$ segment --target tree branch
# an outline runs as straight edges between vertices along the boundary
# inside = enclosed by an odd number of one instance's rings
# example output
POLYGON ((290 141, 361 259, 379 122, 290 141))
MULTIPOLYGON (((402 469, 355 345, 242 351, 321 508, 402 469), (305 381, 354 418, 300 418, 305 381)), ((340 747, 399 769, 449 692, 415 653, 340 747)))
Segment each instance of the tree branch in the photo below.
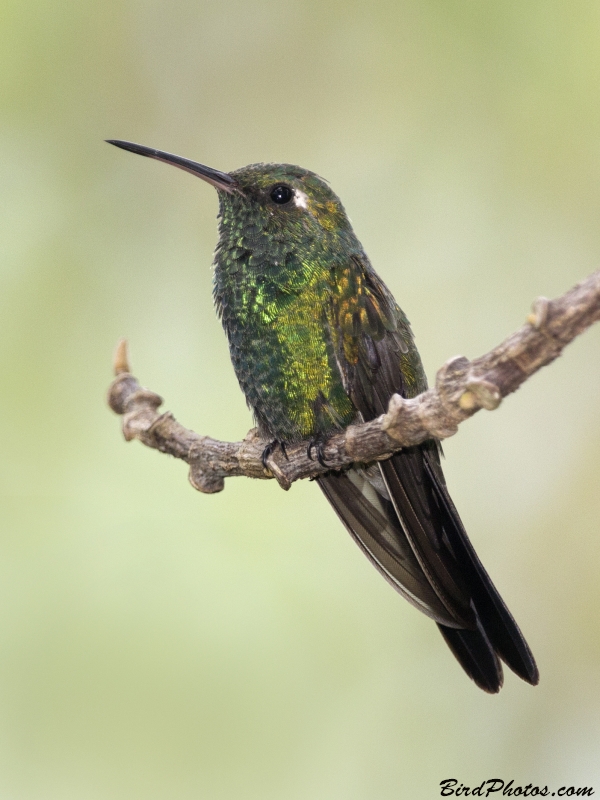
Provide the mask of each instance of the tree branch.
POLYGON ((287 456, 278 449, 267 458, 268 470, 263 467, 262 455, 267 443, 253 428, 242 442, 228 443, 197 434, 178 423, 170 412, 157 413, 163 398, 141 386, 130 372, 125 339, 119 342, 114 359, 115 378, 109 390, 108 400, 112 409, 123 417, 123 433, 126 440, 138 439, 145 445, 186 461, 190 465, 189 480, 195 488, 208 494, 223 490, 225 477, 240 476, 265 479, 274 477, 282 488, 287 489, 298 479, 317 476, 329 470, 341 469, 355 462, 368 462, 384 459, 404 447, 414 446, 430 438, 444 439, 456 433, 459 424, 482 408, 490 410, 497 408, 503 398, 517 389, 529 376, 558 357, 565 346, 600 318, 600 273, 599 269, 563 295, 551 301, 541 296, 534 303, 526 324, 490 352, 472 361, 462 357, 452 358, 437 372, 435 386, 412 399, 405 399, 396 394, 391 397, 387 413, 367 423, 353 425, 328 439, 323 451, 327 468, 308 457, 308 441, 287 446, 287 456))

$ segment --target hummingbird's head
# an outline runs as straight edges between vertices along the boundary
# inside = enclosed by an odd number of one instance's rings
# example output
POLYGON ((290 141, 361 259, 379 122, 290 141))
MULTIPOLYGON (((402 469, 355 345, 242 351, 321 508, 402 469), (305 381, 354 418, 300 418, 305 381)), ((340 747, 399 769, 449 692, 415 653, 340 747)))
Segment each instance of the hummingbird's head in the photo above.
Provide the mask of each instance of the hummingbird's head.
POLYGON ((331 238, 354 239, 351 226, 340 200, 325 181, 314 173, 297 166, 282 164, 253 164, 229 173, 222 172, 190 160, 161 151, 128 142, 109 140, 112 145, 174 165, 201 178, 215 187, 220 197, 221 237, 243 237, 246 229, 252 232, 248 239, 262 235, 281 241, 286 240, 291 243, 318 241, 323 245, 331 238))
POLYGON ((351 226, 341 202, 325 180, 312 172, 297 166, 284 164, 253 164, 230 173, 230 177, 234 179, 237 192, 220 192, 221 217, 225 225, 239 218, 248 218, 266 234, 293 240, 299 237, 314 236, 320 238, 351 231, 351 226))

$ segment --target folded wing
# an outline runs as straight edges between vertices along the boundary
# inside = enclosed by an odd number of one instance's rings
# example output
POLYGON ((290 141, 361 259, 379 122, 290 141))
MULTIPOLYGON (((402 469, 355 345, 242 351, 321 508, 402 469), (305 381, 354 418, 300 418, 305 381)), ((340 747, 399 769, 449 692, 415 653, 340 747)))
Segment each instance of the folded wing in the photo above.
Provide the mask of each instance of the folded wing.
MULTIPOLYGON (((445 485, 440 463, 438 443, 432 440, 417 447, 404 449, 386 461, 319 478, 319 485, 357 543, 385 578, 410 602, 437 622, 443 637, 469 676, 485 691, 497 692, 503 683, 500 659, 528 683, 538 683, 536 663, 519 629, 474 551, 445 485)), ((364 257, 339 265, 333 277, 328 321, 338 364, 347 390, 361 419, 370 420, 385 412, 393 392, 410 398, 426 388, 425 376, 407 319, 364 257)))

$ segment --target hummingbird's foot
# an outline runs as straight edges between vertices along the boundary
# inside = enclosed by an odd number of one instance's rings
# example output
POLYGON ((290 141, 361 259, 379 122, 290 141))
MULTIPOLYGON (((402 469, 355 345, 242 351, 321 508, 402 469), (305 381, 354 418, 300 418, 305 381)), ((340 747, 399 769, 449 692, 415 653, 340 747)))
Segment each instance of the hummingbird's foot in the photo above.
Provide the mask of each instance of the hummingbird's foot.
POLYGON ((318 433, 309 443, 307 449, 307 455, 310 460, 314 460, 312 453, 313 449, 316 450, 317 458, 318 463, 325 467, 329 466, 326 461, 324 455, 324 448, 327 443, 328 438, 318 433))
POLYGON ((270 466, 266 463, 275 450, 279 447, 287 460, 289 461, 285 442, 275 439, 267 445, 263 451, 261 458, 262 463, 265 470, 270 471, 270 466))

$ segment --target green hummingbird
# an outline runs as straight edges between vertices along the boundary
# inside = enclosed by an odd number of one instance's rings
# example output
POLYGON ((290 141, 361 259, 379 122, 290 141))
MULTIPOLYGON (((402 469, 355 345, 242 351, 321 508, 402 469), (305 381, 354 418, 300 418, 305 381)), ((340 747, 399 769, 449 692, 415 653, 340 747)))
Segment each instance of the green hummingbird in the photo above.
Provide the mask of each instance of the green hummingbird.
MULTIPOLYGON (((310 453, 323 462, 323 445, 327 437, 351 424, 376 418, 387 411, 388 401, 395 392, 409 399, 427 389, 426 377, 407 317, 374 269, 356 236, 340 200, 323 179, 302 167, 285 164, 252 164, 228 174, 166 152, 123 141, 109 140, 120 148, 177 166, 215 186, 219 200, 219 237, 214 260, 214 302, 228 339, 233 367, 262 436, 272 442, 264 456, 278 445, 308 440, 310 453)), ((402 596, 437 623, 444 639, 468 675, 486 692, 497 692, 503 684, 502 660, 526 682, 536 685, 539 673, 528 645, 475 552, 447 490, 440 463, 440 444, 432 439, 416 447, 405 448, 387 460, 322 475, 316 480, 344 525, 371 562, 402 596)))

